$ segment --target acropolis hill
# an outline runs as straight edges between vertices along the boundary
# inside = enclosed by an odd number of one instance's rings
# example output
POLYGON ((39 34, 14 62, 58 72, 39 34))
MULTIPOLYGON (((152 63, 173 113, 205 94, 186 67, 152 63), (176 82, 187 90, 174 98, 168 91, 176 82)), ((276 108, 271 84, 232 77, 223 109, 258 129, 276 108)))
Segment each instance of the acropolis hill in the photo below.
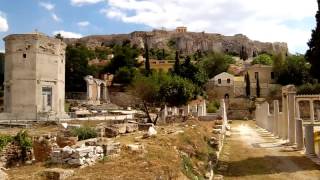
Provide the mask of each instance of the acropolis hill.
POLYGON ((96 35, 87 36, 79 39, 65 39, 66 44, 70 44, 81 43, 93 48, 101 46, 108 46, 114 44, 119 44, 126 40, 130 40, 131 43, 137 45, 142 48, 144 47, 144 37, 148 37, 148 42, 149 48, 162 49, 174 49, 179 50, 183 53, 188 54, 192 54, 198 50, 203 51, 213 50, 213 51, 233 53, 237 54, 244 47, 250 57, 254 52, 258 54, 261 53, 265 53, 276 54, 280 52, 287 53, 288 49, 287 43, 281 42, 262 42, 251 40, 245 35, 239 34, 232 36, 226 36, 216 33, 194 32, 181 31, 177 29, 172 31, 164 30, 142 31, 136 31, 129 34, 96 35))

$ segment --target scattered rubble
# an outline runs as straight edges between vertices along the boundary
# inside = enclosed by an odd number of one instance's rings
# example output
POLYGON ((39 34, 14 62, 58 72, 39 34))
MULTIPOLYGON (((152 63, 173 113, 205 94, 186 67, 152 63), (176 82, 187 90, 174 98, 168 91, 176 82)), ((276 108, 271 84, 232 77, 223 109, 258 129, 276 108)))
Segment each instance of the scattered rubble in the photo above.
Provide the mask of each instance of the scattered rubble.
POLYGON ((46 179, 47 180, 65 180, 70 177, 74 175, 74 171, 73 170, 69 170, 58 168, 54 168, 52 169, 47 169, 39 173, 39 177, 40 175, 41 177, 46 179))
POLYGON ((130 144, 125 147, 129 148, 127 149, 133 152, 141 153, 145 151, 145 147, 141 144, 137 143, 133 144, 130 144))
POLYGON ((67 146, 63 148, 57 148, 52 151, 51 157, 51 161, 54 163, 62 164, 64 163, 68 164, 72 166, 83 166, 92 165, 98 160, 103 158, 103 148, 99 146, 85 146, 77 148, 72 148, 68 146, 67 146))

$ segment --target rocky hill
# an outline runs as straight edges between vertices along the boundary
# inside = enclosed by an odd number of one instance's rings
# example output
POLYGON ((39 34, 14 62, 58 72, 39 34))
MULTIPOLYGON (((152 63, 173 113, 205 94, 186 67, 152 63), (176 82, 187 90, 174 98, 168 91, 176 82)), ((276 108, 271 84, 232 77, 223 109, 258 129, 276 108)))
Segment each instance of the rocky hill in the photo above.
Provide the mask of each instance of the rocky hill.
POLYGON ((192 54, 198 50, 203 51, 207 51, 211 50, 221 52, 227 52, 233 54, 238 54, 243 47, 247 52, 249 57, 256 53, 268 53, 272 54, 281 52, 286 53, 288 52, 288 48, 287 43, 279 42, 272 43, 268 42, 262 42, 250 40, 247 36, 240 34, 232 36, 226 36, 219 34, 212 33, 180 32, 160 30, 154 30, 150 32, 142 31, 136 31, 129 34, 105 35, 94 35, 85 37, 78 39, 65 39, 66 44, 70 44, 81 43, 86 45, 91 48, 102 46, 109 46, 113 44, 121 44, 123 41, 130 40, 131 43, 136 45, 141 48, 144 48, 144 42, 146 38, 150 48, 172 50, 179 50, 185 54, 192 54))

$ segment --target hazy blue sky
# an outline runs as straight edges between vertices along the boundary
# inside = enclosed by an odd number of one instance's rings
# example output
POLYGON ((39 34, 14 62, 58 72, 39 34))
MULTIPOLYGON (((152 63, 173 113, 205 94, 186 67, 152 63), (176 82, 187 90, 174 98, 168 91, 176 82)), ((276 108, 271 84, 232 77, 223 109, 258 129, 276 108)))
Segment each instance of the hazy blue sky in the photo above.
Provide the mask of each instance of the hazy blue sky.
MULTIPOLYGON (((287 42, 291 53, 299 52, 304 53, 307 47, 306 43, 310 37, 311 31, 315 26, 315 21, 314 16, 317 10, 317 2, 313 0, 200 0, 93 0, 0 0, 0 39, 9 34, 31 32, 36 29, 49 35, 53 35, 59 32, 66 37, 80 37, 93 34, 127 33, 136 30, 149 30, 162 27, 170 29, 183 25, 188 27, 189 31, 200 31, 220 33, 226 35, 232 35, 240 33, 247 35, 251 39, 263 41, 274 41, 287 42)), ((0 52, 4 49, 3 40, 0 43, 0 52)))

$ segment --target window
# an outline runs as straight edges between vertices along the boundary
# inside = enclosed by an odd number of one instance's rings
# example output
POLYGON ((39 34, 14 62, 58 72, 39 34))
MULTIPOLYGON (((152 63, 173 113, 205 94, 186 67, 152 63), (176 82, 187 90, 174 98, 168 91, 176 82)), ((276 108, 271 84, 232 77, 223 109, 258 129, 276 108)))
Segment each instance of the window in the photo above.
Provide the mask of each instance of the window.
POLYGON ((218 84, 221 84, 221 79, 218 79, 218 84))
POLYGON ((23 57, 24 58, 26 58, 26 54, 24 52, 23 57))
POLYGON ((229 79, 227 79, 227 83, 230 84, 231 80, 229 79))
POLYGON ((275 79, 275 77, 274 72, 271 72, 271 79, 275 79))
POLYGON ((258 79, 259 77, 259 72, 255 72, 255 79, 258 79))

